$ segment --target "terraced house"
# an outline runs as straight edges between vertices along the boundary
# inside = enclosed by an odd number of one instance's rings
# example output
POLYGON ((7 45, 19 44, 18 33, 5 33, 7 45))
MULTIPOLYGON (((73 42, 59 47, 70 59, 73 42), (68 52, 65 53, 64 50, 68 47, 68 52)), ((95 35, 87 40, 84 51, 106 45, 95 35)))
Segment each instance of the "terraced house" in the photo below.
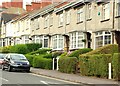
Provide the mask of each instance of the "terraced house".
MULTIPOLYGON (((120 23, 119 25, 120 17, 120 4, 119 0, 106 0, 108 1, 102 0, 74 0, 70 2, 66 1, 64 2, 51 4, 43 8, 41 8, 37 10, 29 12, 23 15, 17 17, 9 22, 11 24, 11 28, 8 30, 12 29, 13 33, 14 33, 11 39, 14 39, 10 41, 13 41, 11 45, 25 43, 29 43, 33 42, 38 43, 42 43, 42 47, 45 48, 51 48, 54 50, 64 50, 66 51, 73 50, 81 48, 91 48, 95 49, 99 47, 103 46, 107 44, 114 44, 117 42, 115 38, 119 39, 118 36, 120 33, 120 23)), ((6 38, 6 37, 2 38, 1 37, 1 42, 3 42, 2 40, 6 38)))

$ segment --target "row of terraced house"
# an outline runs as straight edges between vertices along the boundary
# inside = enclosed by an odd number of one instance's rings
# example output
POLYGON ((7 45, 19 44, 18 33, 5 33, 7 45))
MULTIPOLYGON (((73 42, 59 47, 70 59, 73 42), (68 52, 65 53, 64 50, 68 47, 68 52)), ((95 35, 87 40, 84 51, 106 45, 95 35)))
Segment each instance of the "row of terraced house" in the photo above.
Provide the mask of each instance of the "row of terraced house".
POLYGON ((0 37, 1 46, 16 45, 16 44, 37 43, 42 43, 42 48, 50 48, 54 50, 67 50, 65 51, 73 50, 81 48, 90 48, 95 49, 99 47, 103 46, 107 44, 116 44, 116 38, 115 40, 116 35, 120 34, 120 23, 119 25, 120 17, 120 1, 118 0, 74 0, 69 2, 65 1, 60 3, 53 3, 43 8, 36 10, 24 13, 14 18, 10 21, 6 23, 2 23, 1 28, 1 39, 0 37))

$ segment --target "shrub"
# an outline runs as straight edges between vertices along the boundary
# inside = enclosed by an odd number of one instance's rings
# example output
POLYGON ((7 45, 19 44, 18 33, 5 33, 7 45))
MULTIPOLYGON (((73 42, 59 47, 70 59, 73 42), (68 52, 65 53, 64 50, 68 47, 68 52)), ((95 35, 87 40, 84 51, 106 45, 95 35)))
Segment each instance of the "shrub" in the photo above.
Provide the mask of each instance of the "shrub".
POLYGON ((118 53, 118 45, 116 44, 110 44, 106 45, 102 47, 96 49, 92 51, 85 54, 86 55, 99 54, 109 54, 118 53))
POLYGON ((37 68, 48 69, 52 69, 52 59, 43 58, 43 56, 41 55, 39 56, 35 56, 35 58, 33 60, 33 67, 37 68))
POLYGON ((63 52, 61 51, 55 51, 57 52, 52 52, 52 53, 53 58, 57 58, 56 57, 61 55, 63 52))
POLYGON ((42 44, 36 43, 29 43, 24 45, 28 46, 27 47, 27 48, 29 51, 30 52, 37 50, 42 47, 42 44))
POLYGON ((60 57, 64 57, 67 56, 67 52, 65 52, 61 54, 60 57))
POLYGON ((32 55, 29 55, 27 54, 25 55, 28 60, 29 61, 31 66, 33 66, 33 58, 36 56, 32 55))
POLYGON ((51 49, 38 49, 38 50, 28 53, 30 55, 38 55, 43 54, 50 53, 51 49))
POLYGON ((120 54, 116 53, 113 55, 112 62, 113 74, 113 78, 117 80, 120 80, 120 54))
POLYGON ((0 51, 2 53, 10 53, 10 51, 9 47, 2 47, 0 51))
POLYGON ((26 54, 30 51, 26 48, 28 47, 24 44, 20 44, 16 45, 10 47, 10 52, 13 53, 15 53, 26 54))
POLYGON ((43 59, 44 58, 52 59, 52 54, 50 53, 51 54, 47 54, 43 55, 43 59))
POLYGON ((84 55, 80 56, 79 60, 80 72, 81 75, 94 76, 107 78, 108 76, 108 63, 111 62, 112 58, 111 54, 100 54, 96 55, 86 55, 82 56, 84 55))
POLYGON ((72 58, 68 57, 61 57, 59 60, 58 64, 59 66, 59 71, 67 73, 76 73, 76 65, 78 61, 76 57, 70 57, 72 58))
POLYGON ((88 48, 83 48, 85 49, 81 49, 73 51, 72 53, 67 56, 72 57, 77 57, 78 59, 79 55, 92 51, 92 49, 88 48))

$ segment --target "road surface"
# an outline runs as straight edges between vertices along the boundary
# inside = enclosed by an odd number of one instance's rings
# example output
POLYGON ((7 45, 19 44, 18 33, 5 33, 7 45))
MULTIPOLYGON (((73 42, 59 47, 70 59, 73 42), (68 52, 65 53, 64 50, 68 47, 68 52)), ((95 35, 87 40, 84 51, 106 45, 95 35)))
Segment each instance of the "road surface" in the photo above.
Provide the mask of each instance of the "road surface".
POLYGON ((53 78, 48 77, 35 74, 31 73, 22 72, 18 71, 12 72, 5 71, 1 71, 2 75, 1 77, 0 75, 1 83, 2 81, 2 86, 84 86, 77 83, 66 81, 53 78))

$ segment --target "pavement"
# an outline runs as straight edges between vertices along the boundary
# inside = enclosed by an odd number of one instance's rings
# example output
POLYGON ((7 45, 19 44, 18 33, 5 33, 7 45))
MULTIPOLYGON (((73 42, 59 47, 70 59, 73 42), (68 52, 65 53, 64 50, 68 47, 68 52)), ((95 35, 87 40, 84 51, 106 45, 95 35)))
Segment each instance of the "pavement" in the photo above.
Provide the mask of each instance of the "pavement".
POLYGON ((120 82, 116 81, 112 79, 104 79, 95 77, 81 76, 77 74, 69 74, 60 72, 56 70, 50 70, 35 68, 31 68, 31 72, 37 74, 46 76, 59 79, 73 82, 85 84, 95 85, 99 85, 104 86, 102 85, 107 86, 120 86, 120 82))

